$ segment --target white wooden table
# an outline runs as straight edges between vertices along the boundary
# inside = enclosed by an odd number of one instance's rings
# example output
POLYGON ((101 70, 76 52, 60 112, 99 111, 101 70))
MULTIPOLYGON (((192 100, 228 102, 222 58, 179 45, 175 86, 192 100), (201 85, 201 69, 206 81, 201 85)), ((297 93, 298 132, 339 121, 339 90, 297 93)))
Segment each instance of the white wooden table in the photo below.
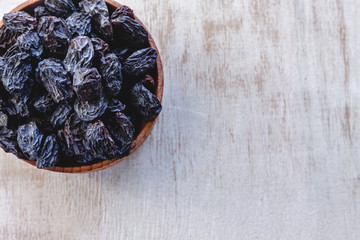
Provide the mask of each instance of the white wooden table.
MULTIPOLYGON (((77 175, 60 174, 38 170, 1 151, 0 172, 0 239, 139 239, 150 240, 273 239, 360 239, 360 44, 360 1, 352 0, 320 1, 302 0, 207 0, 203 1, 179 0, 124 0, 123 3, 135 9, 137 15, 150 30, 160 49, 165 71, 165 88, 162 114, 151 135, 138 151, 125 161, 107 170, 91 174, 77 175)), ((22 0, 0 0, 0 16, 19 4, 22 0)))

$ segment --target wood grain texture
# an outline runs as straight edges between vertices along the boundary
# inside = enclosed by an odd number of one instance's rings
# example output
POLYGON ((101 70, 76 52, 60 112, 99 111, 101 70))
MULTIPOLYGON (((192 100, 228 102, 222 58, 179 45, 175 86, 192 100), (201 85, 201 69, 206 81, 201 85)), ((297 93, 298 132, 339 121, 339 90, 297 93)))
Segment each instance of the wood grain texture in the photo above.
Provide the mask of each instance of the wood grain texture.
MULTIPOLYGON (((0 165, 0 239, 207 239, 360 239, 360 141, 359 136, 360 76, 359 1, 261 0, 148 1, 138 0, 123 0, 124 4, 131 6, 150 31, 159 47, 164 65, 165 83, 163 103, 164 109, 150 136, 136 152, 122 163, 101 172, 82 175, 67 175, 37 170, 2 151, 0 165)), ((1 15, 22 2, 0 0, 1 15)))

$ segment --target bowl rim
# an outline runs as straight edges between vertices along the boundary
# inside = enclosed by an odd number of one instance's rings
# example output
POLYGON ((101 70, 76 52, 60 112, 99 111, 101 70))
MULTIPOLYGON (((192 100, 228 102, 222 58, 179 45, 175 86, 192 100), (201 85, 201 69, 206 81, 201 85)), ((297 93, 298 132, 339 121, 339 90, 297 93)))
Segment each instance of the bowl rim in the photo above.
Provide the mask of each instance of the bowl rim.
MULTIPOLYGON (((146 139, 149 135, 157 120, 159 117, 158 115, 154 120, 150 122, 146 122, 137 136, 132 142, 130 154, 122 158, 109 161, 110 160, 104 160, 100 162, 89 165, 69 167, 60 167, 56 166, 52 168, 44 169, 45 170, 53 172, 66 173, 88 173, 103 170, 115 165, 116 164, 123 161, 138 149, 146 139)), ((156 44, 150 33, 146 27, 135 14, 135 20, 143 26, 147 32, 150 46, 156 50, 158 54, 157 61, 157 87, 154 93, 162 104, 163 91, 164 87, 164 75, 162 63, 160 53, 156 44)), ((9 12, 19 11, 23 10, 27 8, 33 8, 39 5, 44 3, 44 0, 27 0, 14 8, 14 9, 9 12)), ((115 9, 123 5, 113 0, 105 0, 106 3, 115 9)), ((31 165, 36 167, 36 161, 20 159, 31 165)), ((4 27, 2 19, 0 22, 0 28, 4 27)))

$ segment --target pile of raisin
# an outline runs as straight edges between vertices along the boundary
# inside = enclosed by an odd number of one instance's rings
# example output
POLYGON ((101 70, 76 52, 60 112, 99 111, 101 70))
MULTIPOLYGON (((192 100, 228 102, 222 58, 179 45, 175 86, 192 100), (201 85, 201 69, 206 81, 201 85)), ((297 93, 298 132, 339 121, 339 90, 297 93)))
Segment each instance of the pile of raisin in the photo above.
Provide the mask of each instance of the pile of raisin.
POLYGON ((44 4, 27 11, 19 11, 5 14, 3 18, 4 25, 0 30, 0 115, 0 146, 7 152, 13 153, 21 159, 34 160, 38 168, 51 168, 55 166, 74 166, 121 158, 130 153, 132 143, 145 122, 154 120, 159 114, 162 108, 161 104, 155 95, 157 72, 156 63, 157 51, 149 46, 148 33, 135 19, 133 11, 128 6, 122 6, 111 12, 104 0, 83 0, 77 3, 70 0, 45 0, 44 4))

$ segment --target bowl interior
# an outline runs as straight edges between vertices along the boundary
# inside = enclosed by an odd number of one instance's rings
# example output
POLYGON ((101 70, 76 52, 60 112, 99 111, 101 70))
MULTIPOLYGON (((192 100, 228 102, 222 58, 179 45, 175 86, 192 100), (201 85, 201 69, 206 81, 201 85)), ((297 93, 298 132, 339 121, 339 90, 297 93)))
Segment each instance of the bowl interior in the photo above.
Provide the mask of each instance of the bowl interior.
MULTIPOLYGON (((71 173, 83 173, 96 171, 108 168, 124 160, 127 157, 124 157, 120 159, 115 159, 111 161, 106 160, 99 162, 87 165, 78 165, 62 167, 58 166, 51 168, 46 170, 58 172, 71 173)), ((142 123, 138 129, 134 140, 131 147, 131 151, 129 156, 143 143, 146 138, 150 133, 158 117, 150 122, 142 123)), ((158 53, 156 72, 154 78, 156 81, 156 85, 155 94, 161 103, 162 102, 163 88, 163 71, 161 59, 160 55, 158 53)), ((34 8, 44 3, 44 0, 28 0, 15 8, 10 12, 17 11, 26 11, 32 13, 34 8)), ((105 0, 108 6, 110 14, 118 7, 122 5, 115 1, 111 0, 105 0)), ((158 49, 150 33, 146 28, 142 22, 135 16, 137 21, 145 28, 148 33, 149 37, 149 43, 150 47, 154 48, 159 53, 158 49)), ((26 162, 36 167, 36 161, 23 160, 26 162)), ((4 26, 2 20, 0 23, 0 28, 4 26)), ((74 1, 75 4, 80 1, 74 1)))

